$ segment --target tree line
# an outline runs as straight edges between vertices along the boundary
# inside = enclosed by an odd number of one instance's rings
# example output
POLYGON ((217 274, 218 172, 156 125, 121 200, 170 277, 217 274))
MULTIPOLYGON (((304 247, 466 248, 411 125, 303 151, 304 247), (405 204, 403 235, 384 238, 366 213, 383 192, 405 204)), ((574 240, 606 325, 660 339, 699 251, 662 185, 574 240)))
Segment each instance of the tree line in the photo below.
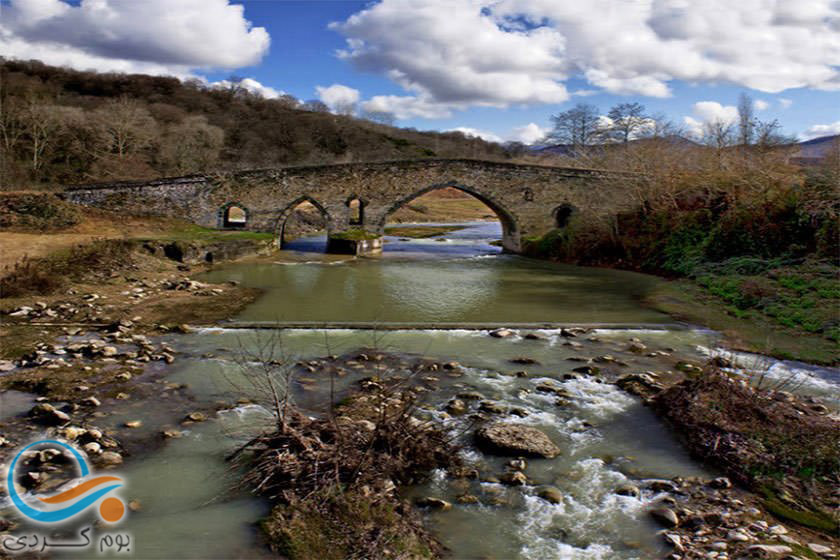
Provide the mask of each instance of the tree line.
POLYGON ((323 102, 315 100, 302 101, 288 95, 269 100, 246 90, 238 78, 229 79, 227 87, 212 87, 197 80, 182 81, 174 77, 80 71, 49 66, 37 61, 0 60, 0 185, 7 189, 102 181, 151 178, 159 176, 300 164, 316 164, 438 157, 509 158, 512 154, 502 146, 456 132, 435 132, 393 127, 388 115, 370 114, 355 116, 351 110, 330 111, 323 102))
POLYGON ((754 100, 742 92, 739 99, 737 120, 714 119, 704 123, 699 136, 690 134, 681 126, 676 124, 661 113, 648 113, 644 105, 636 102, 619 103, 611 108, 605 116, 596 105, 580 103, 568 110, 556 114, 551 117, 553 128, 545 140, 567 146, 576 151, 583 150, 588 146, 621 143, 625 144, 633 140, 656 138, 686 138, 717 148, 736 146, 776 147, 795 142, 795 138, 782 133, 778 120, 762 121, 755 116, 754 100))

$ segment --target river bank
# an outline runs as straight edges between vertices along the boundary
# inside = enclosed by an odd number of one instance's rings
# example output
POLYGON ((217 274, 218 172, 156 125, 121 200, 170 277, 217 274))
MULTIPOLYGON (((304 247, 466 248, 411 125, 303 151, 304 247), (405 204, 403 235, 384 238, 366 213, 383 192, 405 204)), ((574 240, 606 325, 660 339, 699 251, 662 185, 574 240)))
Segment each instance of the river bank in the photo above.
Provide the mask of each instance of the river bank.
MULTIPOLYGON (((342 367, 347 373, 334 381, 349 388, 366 377, 381 376, 388 359, 369 359, 383 350, 360 351, 366 338, 398 350, 402 361, 411 351, 423 356, 434 345, 436 386, 421 416, 443 420, 484 463, 480 477, 448 480, 432 470, 428 484, 401 488, 410 502, 430 497, 451 504, 448 512, 423 506, 427 527, 453 552, 482 550, 467 531, 448 532, 446 526, 459 527, 465 518, 496 525, 507 543, 492 543, 517 556, 573 558, 647 557, 677 553, 687 557, 719 551, 719 541, 727 542, 728 558, 747 553, 748 546, 787 546, 804 557, 810 557, 779 538, 783 533, 803 546, 827 542, 785 521, 782 533, 760 497, 740 489, 709 486, 718 476, 693 470, 689 462, 661 466, 657 447, 664 446, 672 453, 669 433, 654 424, 644 429, 653 412, 619 390, 618 379, 648 371, 650 379, 625 379, 620 385, 631 389, 652 380, 660 389, 681 381, 686 371, 704 365, 695 345, 711 341, 692 332, 655 331, 624 329, 485 332, 416 333, 393 331, 385 340, 375 329, 367 336, 340 330, 329 334, 335 359, 312 354, 321 332, 295 331, 284 335, 290 355, 301 354, 295 398, 317 412, 329 399, 331 368, 342 367), (559 458, 526 460, 525 485, 507 484, 502 479, 519 480, 505 458, 483 453, 472 439, 476 427, 466 430, 477 414, 486 420, 537 426, 564 450, 559 458), (667 533, 680 535, 679 547, 671 552, 648 515, 647 510, 670 506, 683 521, 667 533), (541 510, 562 521, 564 535, 549 521, 538 521, 541 510), (672 490, 651 481, 681 473, 672 490), (638 449, 621 442, 643 438, 646 429, 652 441, 638 449), (639 489, 637 497, 614 493, 626 483, 639 489), (538 494, 551 495, 545 487, 554 486, 562 497, 557 504, 538 494), (748 540, 725 541, 728 532, 747 533, 748 540), (613 418, 635 426, 632 434, 620 431, 613 418), (475 496, 477 503, 459 503, 458 496, 475 496), (589 511, 581 526, 576 524, 581 511, 589 511), (698 515, 705 521, 703 527, 690 520, 698 515), (717 512, 725 521, 713 524, 717 512), (604 519, 617 527, 603 527, 604 519)), ((183 264, 145 251, 153 266, 133 264, 130 290, 124 273, 69 288, 78 292, 36 306, 34 297, 13 304, 38 310, 16 318, 18 329, 50 330, 48 309, 62 314, 61 303, 90 310, 90 318, 73 312, 66 319, 82 322, 108 318, 112 323, 72 334, 55 329, 58 340, 47 338, 32 362, 44 362, 19 374, 20 389, 44 389, 45 402, 71 417, 60 429, 75 426, 118 442, 116 449, 130 470, 150 460, 140 449, 164 453, 190 443, 199 432, 187 416, 194 412, 214 424, 257 403, 256 396, 209 388, 214 363, 232 368, 238 360, 235 349, 249 339, 224 329, 179 334, 179 312, 196 313, 194 321, 211 323, 221 318, 259 313, 258 306, 242 311, 257 293, 268 318, 280 307, 291 313, 289 297, 305 297, 304 286, 323 297, 342 285, 376 272, 392 280, 385 291, 397 289, 404 301, 412 288, 395 280, 453 285, 448 274, 463 278, 466 269, 475 271, 478 286, 499 286, 481 259, 427 268, 438 280, 420 274, 424 269, 403 261, 396 267, 357 262, 306 264, 296 258, 284 264, 241 263, 207 269, 205 264, 178 271, 183 264), (261 282, 287 292, 276 304, 261 282), (149 403, 163 397, 168 411, 150 410, 149 403), (273 275, 261 280, 252 274, 263 266, 273 275), (66 382, 48 383, 60 371, 68 371, 66 382), (99 407, 81 404, 88 395, 102 402, 99 407), (171 316, 150 314, 153 309, 170 310, 171 316), (66 369, 55 357, 80 366, 66 369), (181 437, 166 437, 165 430, 181 431, 181 437), (135 314, 134 305, 149 306, 135 314), (87 293, 101 296, 85 302, 87 293), (148 326, 143 317, 156 317, 148 326), (272 276, 285 269, 283 279, 272 276), (133 398, 117 399, 122 392, 133 398)), ((532 312, 525 303, 534 297, 532 285, 523 300, 516 299, 520 265, 533 284, 546 284, 547 290, 582 282, 602 300, 609 295, 606 285, 635 276, 603 277, 604 287, 597 288, 597 276, 572 276, 573 269, 554 276, 554 265, 532 267, 503 257, 493 265, 502 267, 504 295, 492 304, 500 313, 544 313, 548 300, 540 296, 532 312)), ((433 313, 470 316, 466 307, 458 309, 459 293, 434 288, 433 313)), ((583 309, 588 317, 622 308, 636 297, 633 291, 629 297, 612 299, 608 306, 583 309)), ((143 498, 138 520, 159 515, 152 500, 143 498)), ((14 422, 31 434, 32 419, 20 415, 14 422)), ((586 294, 568 293, 577 307, 585 306, 586 294)), ((572 308, 555 307, 550 314, 570 318, 572 308)), ((326 307, 354 318, 358 309, 326 307)), ((80 443, 104 443, 82 433, 80 443)), ((495 301, 483 295, 466 301, 495 301)), ((257 543, 256 535, 246 532, 244 536, 257 543)), ((217 459, 225 453, 214 447, 217 459)))

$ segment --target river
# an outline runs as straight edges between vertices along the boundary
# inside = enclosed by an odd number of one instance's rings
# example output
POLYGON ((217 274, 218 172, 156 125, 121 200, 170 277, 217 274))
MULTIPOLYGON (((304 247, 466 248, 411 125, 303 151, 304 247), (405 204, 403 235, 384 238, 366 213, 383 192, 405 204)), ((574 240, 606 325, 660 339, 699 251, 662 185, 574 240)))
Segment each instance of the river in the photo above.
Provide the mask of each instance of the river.
MULTIPOLYGON (((200 402, 221 403, 215 421, 195 425, 181 438, 120 470, 130 483, 130 497, 140 499, 144 509, 130 516, 126 528, 134 534, 135 556, 142 558, 219 558, 264 556, 254 524, 266 511, 266 504, 234 488, 237 475, 221 459, 267 421, 264 408, 236 402, 249 395, 241 363, 270 337, 278 336, 284 355, 295 360, 348 353, 363 348, 428 356, 443 362, 456 360, 465 367, 461 377, 441 376, 441 388, 424 407, 424 414, 442 419, 453 434, 463 433, 467 419, 447 416, 443 410, 450 397, 468 390, 522 412, 505 419, 542 428, 564 451, 556 460, 531 460, 526 474, 537 483, 519 488, 475 480, 468 491, 480 497, 479 504, 456 504, 451 511, 428 514, 429 527, 456 558, 591 559, 660 557, 664 550, 645 511, 656 495, 648 491, 637 497, 616 495, 616 487, 643 479, 714 475, 691 460, 660 421, 633 396, 584 376, 562 384, 571 395, 565 406, 555 405, 556 397, 532 390, 543 379, 561 379, 584 359, 607 356, 625 364, 627 372, 668 370, 678 360, 702 361, 717 349, 717 334, 678 323, 644 304, 644 298, 661 280, 634 273, 557 265, 502 254, 490 241, 501 236, 497 223, 474 223, 458 231, 423 240, 389 238, 381 258, 336 257, 309 252, 324 242, 318 237, 293 242, 282 255, 218 266, 202 278, 206 281, 234 281, 264 290, 264 295, 234 319, 247 323, 308 322, 328 324, 330 328, 250 329, 218 327, 170 339, 182 355, 167 380, 187 384, 200 402), (541 339, 493 338, 481 325, 533 324, 541 339), (575 338, 561 337, 560 324, 596 325, 596 329, 575 338), (559 504, 550 503, 536 496, 540 484, 556 486, 564 497, 559 504), (648 347, 642 354, 627 351, 632 338, 648 347), (513 364, 510 359, 525 356, 537 362, 529 365, 513 364), (511 375, 523 369, 528 377, 511 375)), ((324 410, 330 394, 325 379, 293 386, 296 402, 314 414, 324 410)), ((425 486, 408 489, 409 496, 429 495, 451 500, 464 491, 437 472, 425 486)), ((800 372, 796 364, 772 363, 780 378, 792 371, 807 377, 803 387, 821 395, 833 387, 818 371, 800 372)), ((483 466, 482 472, 503 472, 505 460, 480 453, 463 434, 464 456, 483 466)), ((127 418, 155 414, 154 405, 125 412, 127 418)), ((359 378, 351 374, 339 381, 338 392, 359 378)))

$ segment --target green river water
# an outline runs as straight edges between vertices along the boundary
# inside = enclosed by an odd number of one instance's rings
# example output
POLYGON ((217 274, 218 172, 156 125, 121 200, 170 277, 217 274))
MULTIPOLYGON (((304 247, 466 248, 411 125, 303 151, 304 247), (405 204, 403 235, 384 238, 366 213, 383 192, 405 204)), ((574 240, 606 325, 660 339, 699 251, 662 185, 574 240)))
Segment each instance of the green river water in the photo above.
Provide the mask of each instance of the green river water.
MULTIPOLYGON (((265 290, 264 295, 234 319, 250 322, 382 323, 409 323, 427 328, 386 330, 342 328, 282 330, 282 351, 296 359, 345 354, 364 347, 458 361, 466 367, 463 377, 441 380, 442 388, 425 407, 425 414, 442 419, 455 434, 463 430, 465 419, 448 418, 442 410, 450 395, 463 390, 478 391, 488 399, 525 409, 528 416, 505 418, 541 428, 564 450, 555 460, 531 460, 526 474, 538 483, 555 485, 564 495, 563 503, 551 504, 536 496, 537 485, 515 488, 476 482, 468 489, 484 503, 454 506, 452 511, 428 514, 428 525, 456 558, 604 559, 657 557, 664 551, 645 510, 657 496, 647 491, 637 498, 616 495, 613 490, 621 484, 652 478, 711 474, 689 458, 665 427, 634 397, 585 377, 563 383, 574 396, 567 407, 555 406, 556 399, 533 391, 534 384, 546 378, 559 379, 581 363, 569 360, 610 355, 627 362, 627 371, 669 370, 677 359, 703 360, 715 347, 717 337, 708 331, 676 324, 668 317, 643 305, 642 299, 660 280, 639 274, 550 264, 501 254, 488 242, 499 237, 498 223, 479 223, 437 239, 411 241, 390 239, 383 257, 362 260, 309 253, 323 242, 318 238, 302 240, 279 257, 219 266, 200 280, 236 282, 265 290), (581 348, 569 346, 556 328, 541 329, 547 340, 529 340, 519 336, 496 340, 483 329, 441 328, 466 323, 584 323, 601 327, 577 339, 581 348), (666 350, 670 356, 646 356, 626 352, 631 337, 641 340, 650 350, 666 350), (540 362, 525 367, 509 362, 522 355, 540 362), (500 498, 506 505, 489 505, 488 496, 500 498), (508 375, 524 368, 527 379, 508 375)), ((266 504, 241 491, 224 492, 236 485, 237 476, 221 458, 265 424, 267 412, 257 405, 235 405, 237 398, 248 396, 236 356, 255 347, 271 330, 227 329, 219 327, 171 339, 182 356, 168 372, 167 380, 187 384, 200 402, 233 402, 212 421, 194 426, 183 437, 120 470, 130 483, 129 496, 142 500, 143 510, 131 515, 124 528, 133 533, 136 558, 254 558, 267 556, 254 524, 267 510, 266 504)), ((314 414, 324 410, 330 396, 325 382, 314 388, 294 387, 296 401, 314 414)), ((409 495, 431 495, 450 500, 464 488, 455 488, 437 472, 426 485, 408 490, 409 495)), ((464 435, 465 457, 481 464, 486 472, 503 472, 504 460, 479 453, 464 435)), ((124 413, 126 418, 158 418, 166 415, 165 403, 142 403, 124 413)), ((835 388, 821 376, 811 375, 813 391, 824 394, 835 388)), ((340 381, 339 391, 359 378, 350 375, 340 381)), ((795 367, 778 363, 778 376, 795 367)))

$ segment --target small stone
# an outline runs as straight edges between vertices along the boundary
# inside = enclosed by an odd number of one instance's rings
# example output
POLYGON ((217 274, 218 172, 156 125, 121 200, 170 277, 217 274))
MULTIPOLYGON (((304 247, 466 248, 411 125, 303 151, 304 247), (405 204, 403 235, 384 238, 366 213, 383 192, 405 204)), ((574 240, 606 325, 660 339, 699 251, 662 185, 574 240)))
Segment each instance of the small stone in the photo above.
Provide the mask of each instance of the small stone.
POLYGON ((725 477, 719 477, 710 481, 709 484, 712 488, 721 489, 728 489, 732 487, 732 484, 729 478, 725 477))
POLYGON ((119 453, 112 451, 105 451, 99 456, 99 460, 102 465, 107 466, 113 466, 121 464, 123 461, 123 457, 119 453))
POLYGON ((190 413, 186 416, 185 420, 193 422, 202 422, 206 420, 206 417, 204 413, 196 411, 190 413))
POLYGON ((627 350, 633 353, 639 354, 643 353, 648 349, 645 345, 640 342, 631 342, 627 350))
POLYGON ((506 338, 514 335, 515 333, 508 329, 497 329, 489 333, 490 336, 496 338, 506 338))
POLYGON ((781 535, 789 533, 786 527, 777 524, 772 526, 768 528, 767 532, 773 535, 781 535))
POLYGON ((128 505, 128 509, 133 512, 137 512, 141 510, 142 509, 142 505, 140 501, 141 500, 134 499, 129 501, 128 505))
POLYGON ((115 374, 115 379, 119 381, 127 381, 131 379, 132 377, 131 373, 127 372, 123 372, 116 375, 115 374))
POLYGON ((477 496, 470 494, 463 494, 456 497, 456 502, 460 504, 475 504, 480 502, 477 496))
POLYGON ((542 341, 549 340, 547 336, 541 333, 537 332, 530 332, 525 335, 524 338, 530 340, 538 340, 542 341))
POLYGON ((442 511, 446 511, 451 510, 452 504, 444 500, 438 498, 430 497, 424 497, 416 500, 415 502, 419 507, 423 507, 442 511))
POLYGON ((617 495, 633 497, 639 497, 640 491, 638 487, 634 485, 630 484, 626 484, 616 488, 615 492, 617 495))
POLYGON ((752 545, 747 548, 747 552, 750 553, 756 552, 760 554, 775 556, 779 556, 785 554, 789 554, 793 551, 789 546, 783 545, 777 545, 755 544, 757 545, 752 545))
POLYGON ((162 431, 163 437, 169 439, 174 439, 181 438, 184 433, 180 431, 175 429, 166 429, 162 431))
POLYGON ((99 455, 102 451, 101 445, 96 442, 90 442, 81 447, 89 455, 99 455))
POLYGON ((658 522, 662 525, 668 527, 675 527, 679 525, 679 518, 675 512, 672 509, 664 507, 660 507, 650 511, 650 515, 658 522))
POLYGON ((817 554, 822 555, 826 555, 832 553, 832 549, 830 547, 816 543, 808 543, 807 545, 810 550, 817 554))
POLYGON ((529 357, 516 357, 509 360, 512 363, 522 365, 535 365, 539 364, 539 361, 533 358, 529 357))
POLYGON ((128 428, 138 428, 142 426, 142 422, 138 420, 134 420, 136 421, 128 421, 124 423, 124 426, 128 428))
POLYGON ((460 415, 466 413, 468 409, 466 405, 463 400, 455 398, 449 401, 446 407, 447 412, 452 415, 460 415))
POLYGON ((561 491, 557 488, 552 486, 547 486, 539 488, 537 495, 541 498, 553 504, 558 504, 563 502, 563 495, 561 491))
POLYGON ((514 470, 524 471, 527 467, 527 460, 520 458, 516 459, 508 460, 507 466, 514 470))
POLYGON ((479 406, 479 410, 492 414, 503 414, 508 411, 505 406, 498 403, 491 401, 482 401, 479 406))
POLYGON ((34 406, 29 412, 29 416, 33 418, 36 422, 47 425, 60 425, 69 422, 71 419, 69 415, 57 409, 51 405, 46 403, 41 403, 34 406))
POLYGON ((82 400, 81 402, 82 406, 97 407, 101 405, 101 401, 93 395, 82 400))
POLYGON ((748 542, 752 540, 750 536, 744 532, 739 530, 728 531, 726 539, 732 542, 748 542))
POLYGON ((506 472, 500 476, 500 481, 505 484, 515 486, 522 486, 527 485, 528 481, 526 475, 519 471, 513 471, 511 472, 506 472))
POLYGON ((113 346, 106 346, 101 349, 101 355, 105 357, 110 357, 115 356, 119 353, 117 348, 113 346))

